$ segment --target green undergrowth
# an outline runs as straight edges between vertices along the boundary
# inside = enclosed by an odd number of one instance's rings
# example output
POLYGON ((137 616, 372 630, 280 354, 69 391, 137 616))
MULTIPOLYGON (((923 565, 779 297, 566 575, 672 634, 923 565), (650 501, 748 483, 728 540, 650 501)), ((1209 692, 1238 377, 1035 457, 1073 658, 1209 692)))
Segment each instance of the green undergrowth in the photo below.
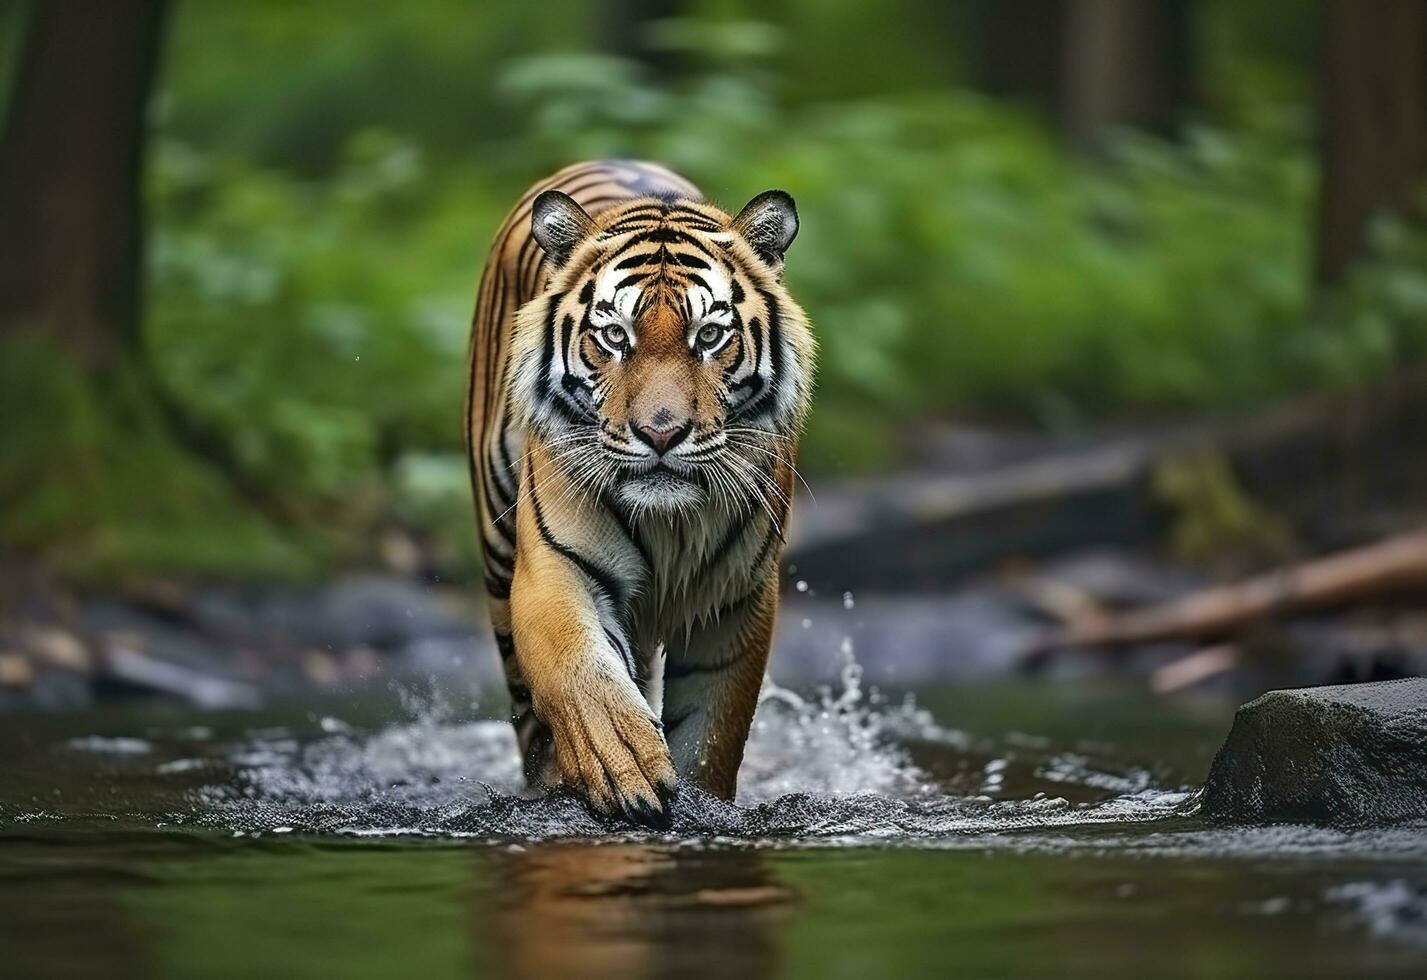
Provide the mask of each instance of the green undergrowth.
POLYGON ((631 62, 575 51, 507 59, 500 38, 533 28, 524 15, 478 11, 446 32, 439 16, 400 15, 401 31, 307 18, 283 5, 215 13, 195 5, 177 22, 149 165, 150 249, 143 358, 158 389, 223 465, 182 449, 127 382, 97 393, 37 348, 5 356, 5 424, 3 541, 80 567, 235 571, 302 570, 374 551, 371 541, 391 520, 403 524, 455 572, 471 570, 475 549, 461 432, 465 344, 480 262, 505 209, 531 181, 574 159, 635 155, 669 162, 730 210, 770 186, 794 193, 803 219, 787 273, 821 340, 820 388, 799 464, 812 477, 884 470, 905 457, 904 435, 926 420, 971 418, 1058 432, 1187 413, 1232 413, 1305 392, 1367 384, 1427 352, 1427 235, 1387 215, 1374 224, 1369 259, 1331 295, 1315 295, 1308 277, 1317 180, 1311 122, 1301 107, 1255 103, 1218 122, 1188 125, 1176 141, 1116 133, 1093 158, 1071 152, 1034 116, 959 88, 918 91, 910 75, 895 93, 787 98, 788 37, 765 25, 668 28, 660 43, 683 52, 686 71, 673 85, 656 86, 631 62), (470 45, 492 45, 439 114, 426 102, 398 111, 399 79, 430 95, 470 45), (270 59, 252 84, 231 84, 245 60, 287 43, 313 56, 270 59))
POLYGON ((141 373, 130 366, 115 369, 101 385, 86 378, 64 355, 43 341, 10 339, 0 349, 0 417, 5 418, 5 437, 0 446, 0 547, 6 554, 43 558, 48 566, 75 579, 109 581, 130 575, 175 573, 229 577, 301 577, 312 574, 329 545, 292 527, 280 527, 238 496, 229 477, 174 440, 141 373))
POLYGON ((462 562, 473 553, 460 433, 467 326, 481 258, 507 206, 531 179, 573 159, 630 154, 672 162, 729 209, 770 185, 794 190, 803 224, 789 257, 789 286, 809 312, 822 345, 819 388, 800 463, 811 475, 864 472, 895 465, 920 420, 969 416, 1065 433, 1155 416, 1244 411, 1281 397, 1366 383, 1423 352, 1427 336, 1427 238, 1390 217, 1374 226, 1373 258, 1336 294, 1315 298, 1308 276, 1316 178, 1309 134, 1300 119, 1285 113, 1233 132, 1193 126, 1178 143, 1121 133, 1096 160, 1073 156, 1034 120, 993 101, 959 91, 783 108, 738 58, 671 91, 647 88, 629 65, 598 56, 560 55, 515 61, 502 74, 501 89, 526 121, 518 133, 464 153, 377 128, 352 135, 332 172, 316 181, 235 155, 204 153, 172 136, 157 151, 149 356, 176 400, 228 445, 244 476, 298 512, 365 486, 462 562))

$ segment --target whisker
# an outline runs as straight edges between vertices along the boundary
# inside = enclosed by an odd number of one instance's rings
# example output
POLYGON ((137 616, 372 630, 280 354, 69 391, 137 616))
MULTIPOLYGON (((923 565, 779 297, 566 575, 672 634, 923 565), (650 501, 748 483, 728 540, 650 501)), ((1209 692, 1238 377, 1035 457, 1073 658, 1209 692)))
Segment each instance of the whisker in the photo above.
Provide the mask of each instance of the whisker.
POLYGON ((817 506, 817 499, 811 487, 793 462, 787 457, 765 447, 741 440, 736 439, 731 436, 729 440, 732 443, 741 447, 761 452, 777 460, 787 467, 806 490, 813 505, 817 506))
MULTIPOLYGON (((583 443, 551 454, 549 459, 537 466, 531 468, 530 481, 537 481, 540 474, 553 469, 544 479, 518 491, 514 502, 491 522, 498 523, 516 509, 522 497, 542 490, 557 476, 561 474, 561 465, 587 451, 589 447, 583 443)), ((536 446, 521 459, 527 459, 535 452, 542 448, 549 448, 542 446, 536 446)))
MULTIPOLYGON (((781 522, 775 513, 767 497, 753 481, 746 471, 738 468, 730 467, 724 471, 731 477, 737 480, 748 492, 751 499, 755 500, 762 506, 770 521, 781 536, 781 522)), ((751 465, 732 454, 727 457, 731 461, 737 460, 747 466, 751 465)))

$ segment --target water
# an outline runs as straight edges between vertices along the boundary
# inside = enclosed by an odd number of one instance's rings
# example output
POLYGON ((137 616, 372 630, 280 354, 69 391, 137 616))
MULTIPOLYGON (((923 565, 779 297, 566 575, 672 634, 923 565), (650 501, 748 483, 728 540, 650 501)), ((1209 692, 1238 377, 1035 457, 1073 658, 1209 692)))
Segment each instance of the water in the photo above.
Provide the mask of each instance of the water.
POLYGON ((1223 704, 1176 710, 1132 693, 1043 686, 982 687, 879 700, 851 666, 838 685, 815 696, 770 689, 758 713, 736 806, 685 790, 667 834, 599 821, 568 796, 526 797, 509 730, 456 697, 348 698, 302 710, 197 716, 138 708, 65 717, 0 719, 0 945, 13 976, 772 976, 1427 976, 1427 825, 1348 833, 1297 827, 1213 829, 1194 817, 1192 793, 1229 721, 1223 704))

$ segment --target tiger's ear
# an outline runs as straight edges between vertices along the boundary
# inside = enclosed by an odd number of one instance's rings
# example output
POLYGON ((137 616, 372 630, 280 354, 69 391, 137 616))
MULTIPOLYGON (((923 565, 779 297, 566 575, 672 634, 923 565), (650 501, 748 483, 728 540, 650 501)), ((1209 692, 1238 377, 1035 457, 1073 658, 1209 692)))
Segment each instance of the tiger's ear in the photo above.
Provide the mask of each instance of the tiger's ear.
POLYGON ((575 200, 560 191, 546 190, 536 197, 532 206, 532 235, 543 250, 552 268, 558 269, 566 263, 575 249, 594 229, 594 222, 575 200))
POLYGON ((793 197, 781 190, 768 190, 754 197, 733 220, 732 226, 766 262, 775 267, 781 266, 786 252, 796 236, 799 228, 799 221, 793 197))

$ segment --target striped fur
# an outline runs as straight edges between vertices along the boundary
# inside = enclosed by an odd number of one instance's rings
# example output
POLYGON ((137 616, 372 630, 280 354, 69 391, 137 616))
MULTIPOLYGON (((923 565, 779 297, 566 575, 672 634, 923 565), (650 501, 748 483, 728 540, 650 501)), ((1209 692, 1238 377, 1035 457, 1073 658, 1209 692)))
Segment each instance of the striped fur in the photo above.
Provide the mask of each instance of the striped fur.
POLYGON ((497 233, 481 282, 472 330, 466 432, 492 619, 512 698, 512 716, 532 784, 567 783, 601 809, 654 823, 663 818, 676 775, 731 798, 768 653, 777 596, 777 570, 792 489, 795 443, 809 402, 815 347, 805 316, 781 284, 782 253, 797 230, 792 201, 778 191, 759 196, 735 218, 703 201, 694 185, 657 164, 619 161, 578 164, 556 173, 523 196, 497 233))

